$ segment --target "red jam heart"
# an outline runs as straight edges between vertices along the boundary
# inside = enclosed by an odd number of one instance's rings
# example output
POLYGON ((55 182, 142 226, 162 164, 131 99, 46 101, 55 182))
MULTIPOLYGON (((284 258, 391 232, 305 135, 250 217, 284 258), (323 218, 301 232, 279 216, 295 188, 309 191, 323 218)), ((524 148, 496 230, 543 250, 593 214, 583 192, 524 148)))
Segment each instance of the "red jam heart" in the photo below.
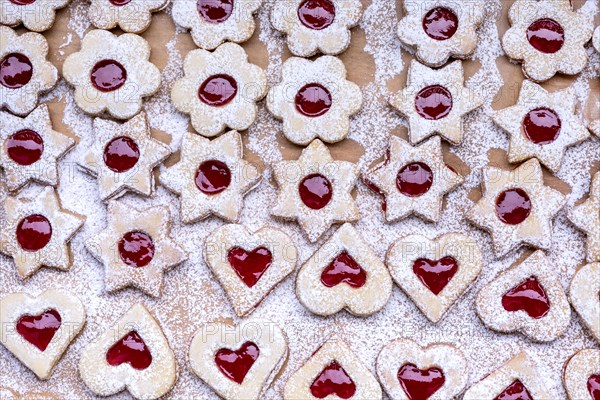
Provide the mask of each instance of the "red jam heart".
POLYGON ((148 265, 153 259, 155 252, 155 247, 151 236, 144 232, 138 231, 131 231, 123 235, 118 244, 119 255, 120 255, 122 261, 129 266, 138 268, 148 265))
POLYGON ((17 226, 16 231, 17 240, 20 246, 24 250, 34 252, 43 248, 50 242, 52 235, 52 227, 48 219, 42 215, 37 214, 33 214, 22 219, 17 226))
POLYGON ((418 114, 426 120, 438 120, 447 116, 452 109, 453 103, 453 97, 449 90, 440 85, 431 85, 419 91, 415 98, 415 107, 418 114))
POLYGON ((441 369, 435 367, 424 370, 419 369, 413 364, 405 364, 398 371, 397 377, 401 385, 409 400, 426 400, 436 392, 444 385, 445 377, 441 369))
POLYGON ((591 376, 590 376, 587 382, 587 387, 590 394, 592 398, 592 400, 600 400, 600 374, 595 374, 591 376))
POLYGON ((398 172, 396 180, 396 185, 399 191, 406 196, 413 197, 418 197, 428 192, 433 184, 433 174, 431 168, 423 162, 415 162, 403 166, 398 172))
POLYGON ((366 271, 355 261, 353 257, 349 255, 347 251, 343 251, 324 269, 321 275, 321 282, 327 287, 333 287, 341 283, 345 283, 354 288, 360 288, 366 283, 367 275, 366 271))
POLYGON ((527 193, 523 190, 519 188, 514 189, 510 189, 502 192, 496 199, 496 216, 503 222, 510 225, 517 225, 524 221, 531 213, 531 201, 527 193))
POLYGON ((238 247, 234 247, 228 251, 228 261, 236 273, 245 284, 250 288, 254 286, 272 263, 272 254, 269 249, 262 247, 257 248, 249 252, 242 248, 238 247))
POLYGON ((355 394, 356 386, 353 381, 343 368, 335 361, 333 361, 327 365, 319 375, 313 382, 310 387, 311 394, 315 397, 322 399, 333 394, 343 399, 349 399, 355 394))
POLYGON ((111 4, 112 4, 116 6, 122 6, 126 5, 132 1, 130 0, 109 0, 111 4))
POLYGON ((128 137, 123 136, 112 139, 105 147, 103 155, 105 165, 114 172, 121 173, 128 171, 136 165, 140 157, 139 147, 135 141, 128 137))
POLYGON ((29 129, 25 129, 17 132, 10 136, 5 142, 5 146, 8 156, 16 163, 23 166, 27 166, 36 162, 41 158, 44 148, 44 142, 40 135, 34 131, 29 129))
POLYGON ((231 76, 224 74, 217 74, 209 77, 202 83, 198 91, 198 95, 200 100, 207 105, 217 107, 229 104, 236 96, 238 88, 236 80, 231 76))
POLYGON ((534 48, 543 53, 552 54, 557 52, 563 47, 565 39, 565 33, 563 27, 557 22, 549 18, 544 18, 535 21, 527 28, 527 38, 529 42, 534 48))
POLYGON ((143 370, 149 367, 152 362, 152 355, 144 341, 135 330, 131 331, 114 344, 106 353, 106 361, 112 366, 117 366, 128 362, 135 370, 143 370))
POLYGON ((0 84, 9 89, 16 89, 25 86, 31 79, 33 75, 33 67, 31 62, 28 57, 20 53, 10 53, 4 56, 0 62, 0 84))
POLYGON ((336 12, 334 3, 330 0, 304 0, 299 6, 297 11, 298 17, 303 25, 308 28, 314 30, 321 30, 326 28, 334 22, 336 12))
POLYGON ((106 59, 95 64, 91 71, 90 79, 94 87, 101 92, 109 92, 114 91, 122 87, 125 83, 127 79, 127 72, 122 64, 114 60, 106 59))
POLYGON ((218 350, 215 356, 215 362, 221 373, 231 380, 239 384, 243 382, 245 377, 259 356, 260 352, 258 346, 252 342, 246 342, 237 350, 232 350, 224 348, 218 350))
POLYGON ((206 21, 212 23, 220 23, 225 21, 230 18, 233 12, 234 0, 197 0, 197 9, 202 18, 206 21))
POLYGON ((519 380, 515 380, 512 384, 507 387, 504 391, 494 398, 494 400, 533 400, 532 396, 524 385, 519 380))
POLYGON ((301 182, 299 186, 299 192, 301 199, 306 206, 312 209, 317 210, 321 209, 330 203, 333 193, 333 189, 329 180, 321 174, 312 174, 305 177, 301 182))
POLYGON ((228 166, 224 162, 217 160, 209 160, 201 163, 195 175, 195 182, 198 189, 202 192, 208 195, 215 195, 220 193, 227 189, 231 183, 231 172, 228 166))
POLYGON ((551 143, 557 138, 560 132, 562 123, 559 117, 555 111, 549 108, 541 107, 528 112, 523 121, 523 130, 527 138, 532 142, 539 145, 543 145, 551 143))
POLYGON ((18 5, 27 5, 32 4, 37 0, 10 0, 11 3, 18 5))
POLYGON ((458 270, 458 262, 453 257, 447 256, 437 260, 431 260, 424 258, 417 259, 413 265, 413 271, 425 286, 433 293, 437 295, 444 289, 456 273, 458 270))
POLYGON ((332 104, 332 97, 329 91, 322 85, 316 83, 312 83, 306 85, 300 89, 296 95, 295 100, 296 109, 302 114, 309 117, 317 117, 323 115, 328 112, 332 104))
POLYGON ((544 317, 550 310, 550 303, 545 291, 536 278, 532 276, 505 294, 502 298, 502 304, 505 310, 509 311, 509 312, 524 311, 532 318, 537 319, 544 317))
POLYGON ((450 39, 456 32, 458 28, 458 16, 451 10, 444 7, 436 7, 431 10, 424 16, 422 24, 426 34, 433 39, 440 41, 450 39))
POLYGON ((47 347, 53 338, 57 330, 60 328, 62 320, 60 315, 56 309, 49 309, 36 316, 28 315, 21 316, 16 325, 17 332, 26 340, 35 346, 41 351, 45 351, 47 347))

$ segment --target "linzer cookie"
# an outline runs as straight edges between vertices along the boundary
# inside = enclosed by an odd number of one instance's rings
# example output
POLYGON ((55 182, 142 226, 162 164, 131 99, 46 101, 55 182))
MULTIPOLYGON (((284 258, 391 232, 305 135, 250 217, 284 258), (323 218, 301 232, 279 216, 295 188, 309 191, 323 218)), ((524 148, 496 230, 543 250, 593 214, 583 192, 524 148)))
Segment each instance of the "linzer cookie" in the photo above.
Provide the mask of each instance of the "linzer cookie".
POLYGON ((0 0, 0 23, 7 26, 16 27, 22 23, 24 27, 31 31, 40 32, 48 30, 54 23, 56 14, 56 10, 60 9, 66 6, 70 0, 44 0, 40 1, 32 0, 0 0))
POLYGON ((571 304, 589 330, 599 343, 600 341, 600 318, 597 317, 600 315, 600 263, 594 262, 581 267, 574 275, 570 284, 569 295, 569 299, 571 304))
POLYGON ((577 353, 568 360, 564 368, 563 377, 564 386, 568 396, 569 400, 598 400, 600 397, 600 350, 596 349, 584 349, 577 353))
POLYGON ((574 206, 568 215, 569 219, 581 230, 587 235, 586 248, 588 262, 596 262, 600 261, 600 229, 598 229, 600 226, 600 172, 597 172, 593 177, 589 196, 587 200, 581 204, 574 206))
POLYGON ((149 27, 152 19, 152 13, 162 9, 167 6, 170 0, 92 0, 88 10, 88 16, 93 25, 97 28, 110 30, 117 26, 125 32, 132 33, 142 33, 149 27))

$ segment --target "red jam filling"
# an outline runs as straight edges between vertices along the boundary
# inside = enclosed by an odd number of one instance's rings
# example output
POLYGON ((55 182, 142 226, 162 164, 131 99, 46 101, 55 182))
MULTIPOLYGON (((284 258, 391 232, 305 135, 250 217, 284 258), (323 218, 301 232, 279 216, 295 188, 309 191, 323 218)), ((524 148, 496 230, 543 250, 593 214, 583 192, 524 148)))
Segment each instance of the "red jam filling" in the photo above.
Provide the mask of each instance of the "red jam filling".
POLYGON ((426 370, 422 370, 418 368, 413 364, 405 364, 398 371, 397 377, 401 385, 409 400, 426 400, 441 388, 445 381, 445 377, 441 369, 433 367, 426 370))
POLYGON ((152 261, 155 253, 155 247, 151 236, 141 231, 130 231, 123 235, 118 244, 119 255, 124 263, 132 267, 144 267, 152 261))
POLYGON ((16 231, 17 240, 20 246, 24 250, 34 252, 43 248, 50 242, 52 235, 52 227, 47 218, 42 215, 37 214, 33 214, 22 219, 17 226, 16 231))
POLYGON ((23 166, 28 166, 36 162, 41 158, 44 148, 43 138, 36 132, 29 129, 25 129, 17 132, 12 135, 6 140, 5 145, 8 156, 16 163, 23 166))
POLYGON ((504 391, 494 398, 494 400, 533 400, 533 398, 525 386, 519 380, 515 380, 512 384, 507 387, 504 391))
POLYGON ((32 4, 37 0, 10 0, 11 3, 18 5, 27 5, 32 4))
POLYGON ((590 376, 587 382, 587 387, 590 394, 592 398, 592 400, 600 400, 600 374, 595 374, 591 376, 590 376))
POLYGON ((322 271, 321 278, 321 282, 327 287, 333 287, 341 283, 345 283, 354 288, 361 288, 366 282, 367 274, 365 270, 355 261, 353 257, 349 255, 347 251, 343 251, 322 271))
POLYGON ((252 342, 246 342, 237 350, 232 350, 224 348, 218 350, 215 356, 215 362, 221 373, 231 380, 239 384, 243 382, 245 377, 259 356, 260 351, 257 345, 252 342))
POLYGON ((128 171, 135 166, 139 159, 140 155, 139 147, 135 141, 128 137, 123 136, 112 139, 105 147, 103 155, 105 165, 114 172, 121 173, 128 171))
POLYGON ((444 289, 456 273, 458 270, 458 262, 453 257, 447 256, 437 260, 431 260, 424 258, 417 259, 413 264, 413 271, 425 286, 433 293, 437 295, 444 289))
POLYGON ((552 143, 558 136, 560 132, 562 123, 559 117, 555 111, 548 108, 542 107, 529 111, 525 117, 522 124, 525 135, 530 141, 536 144, 541 145, 552 143))
POLYGON ((117 366, 128 362, 135 370, 143 370, 149 367, 152 362, 152 356, 150 351, 143 340, 135 330, 133 330, 116 342, 106 353, 106 361, 112 366, 117 366))
POLYGON ((314 30, 321 30, 326 28, 332 24, 335 18, 336 12, 334 3, 330 0, 304 0, 299 6, 297 11, 298 17, 303 25, 308 28, 314 30))
POLYGON ((209 77, 202 83, 198 91, 198 96, 201 101, 207 105, 217 107, 229 104, 236 96, 238 88, 236 80, 231 76, 224 74, 218 74, 209 77))
POLYGON ((413 197, 418 197, 428 192, 433 184, 433 173, 429 166, 421 162, 415 162, 403 166, 399 171, 396 178, 396 185, 399 191, 406 196, 413 197))
POLYGON ((228 261, 236 273, 245 284, 250 288, 254 286, 272 263, 272 254, 269 249, 262 247, 256 248, 249 252, 240 247, 234 247, 228 251, 228 261))
POLYGON ((419 91, 415 98, 415 107, 418 114, 426 120, 438 120, 447 116, 452 109, 453 103, 452 95, 448 89, 440 85, 431 85, 419 91))
POLYGON ((229 19, 233 12, 234 0, 197 0, 197 8, 198 12, 205 21, 212 23, 221 23, 229 19))
POLYGON ((31 80, 33 73, 33 67, 31 62, 28 57, 20 53, 10 53, 4 56, 0 62, 0 84, 9 89, 15 89, 23 87, 31 80))
POLYGON ((56 309, 49 309, 36 316, 28 315, 21 316, 16 325, 17 332, 26 340, 35 346, 41 351, 45 351, 48 345, 61 325, 62 318, 56 309))
POLYGON ((109 0, 111 4, 115 5, 116 6, 123 6, 128 4, 132 0, 109 0))
POLYGON ((231 183, 231 172, 228 166, 224 162, 217 160, 209 160, 201 163, 195 175, 195 182, 198 189, 202 192, 208 195, 215 195, 220 193, 227 189, 231 183))
POLYGON ((321 399, 325 398, 330 395, 335 395, 343 399, 349 399, 356 393, 356 385, 343 368, 335 361, 333 361, 327 365, 319 375, 313 382, 310 387, 311 394, 315 397, 321 399))
POLYGON ((496 199, 496 213, 498 218, 503 222, 510 225, 517 225, 524 221, 530 214, 532 208, 530 199, 527 193, 523 190, 519 188, 514 189, 510 189, 502 192, 496 199))
POLYGON ((95 64, 91 71, 90 79, 94 87, 101 92, 109 92, 117 90, 123 86, 127 79, 127 72, 122 64, 114 60, 106 59, 95 64))
POLYGON ((332 102, 332 98, 330 92, 322 85, 315 83, 310 83, 301 88, 296 95, 295 100, 296 109, 302 114, 309 117, 316 117, 324 115, 331 108, 332 102))
POLYGON ((527 28, 527 38, 529 42, 534 48, 543 53, 552 54, 557 52, 563 47, 565 39, 565 33, 563 27, 557 22, 549 18, 544 18, 535 21, 527 28))
POLYGON ((436 7, 431 10, 424 16, 422 24, 426 34, 433 39, 441 41, 449 39, 455 34, 458 28, 458 16, 451 10, 444 7, 436 7))
POLYGON ((545 291, 536 278, 532 276, 505 294, 502 298, 502 304, 504 309, 510 312, 525 311, 531 318, 538 319, 543 317, 550 311, 550 303, 545 291))
POLYGON ((331 201, 333 193, 333 189, 329 180, 321 174, 311 174, 304 178, 299 185, 299 194, 301 199, 306 206, 312 209, 317 210, 324 208, 331 201))

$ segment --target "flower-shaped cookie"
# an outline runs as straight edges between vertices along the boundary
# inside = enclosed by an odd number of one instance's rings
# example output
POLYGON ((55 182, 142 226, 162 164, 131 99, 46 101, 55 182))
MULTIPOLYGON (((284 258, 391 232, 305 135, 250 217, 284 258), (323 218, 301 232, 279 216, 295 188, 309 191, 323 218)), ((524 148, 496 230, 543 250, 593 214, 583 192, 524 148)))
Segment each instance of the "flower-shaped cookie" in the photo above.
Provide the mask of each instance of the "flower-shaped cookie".
POLYGON ((64 7, 68 4, 70 0, 44 0, 40 1, 32 0, 0 0, 0 22, 1 24, 13 27, 22 23, 24 27, 31 31, 40 32, 47 30, 54 24, 56 10, 64 7))
POLYGON ((432 69, 416 61, 413 61, 408 72, 407 86, 400 92, 390 97, 390 104, 409 119, 409 135, 411 143, 415 144, 436 133, 454 145, 461 143, 463 136, 462 120, 464 115, 481 106, 483 102, 478 94, 464 86, 464 78, 462 65, 460 61, 456 61, 439 70, 432 69))
POLYGON ((587 53, 584 45, 592 38, 593 28, 591 19, 581 13, 574 12, 570 0, 517 0, 511 7, 509 13, 509 20, 512 26, 504 35, 502 39, 502 47, 510 59, 523 62, 523 72, 531 79, 538 82, 545 81, 551 78, 558 72, 570 75, 577 74, 584 68, 588 61, 587 53))
POLYGON ((569 219, 581 230, 587 234, 587 262, 600 261, 600 174, 598 171, 594 176, 591 183, 591 188, 589 198, 583 203, 573 208, 568 215, 569 219))
POLYGON ((386 159, 365 174, 363 179, 371 189, 384 198, 386 221, 392 223, 414 214, 435 223, 440 217, 443 196, 461 184, 465 180, 445 164, 442 155, 441 141, 440 137, 433 137, 415 148, 399 137, 391 136, 386 159))
POLYGON ((46 187, 34 198, 30 199, 8 196, 3 204, 6 218, 1 220, 0 229, 0 252, 13 257, 18 273, 23 279, 30 276, 43 266, 52 267, 65 271, 71 267, 71 256, 68 243, 73 236, 83 225, 85 217, 61 208, 60 201, 53 187, 46 187))
POLYGON ((0 166, 4 169, 7 187, 11 191, 18 190, 30 181, 34 181, 53 186, 58 185, 58 176, 57 161, 76 143, 73 139, 59 132, 53 130, 47 106, 41 105, 24 118, 20 118, 6 112, 0 112, 0 145, 4 151, 0 151, 0 166))
POLYGON ((168 208, 161 206, 154 206, 141 211, 113 200, 108 206, 108 224, 105 229, 88 239, 85 245, 95 258, 102 262, 105 267, 105 283, 107 291, 115 291, 130 286, 138 288, 151 296, 157 297, 161 295, 163 284, 163 274, 187 259, 186 253, 170 236, 170 217, 168 208))
POLYGON ((581 267, 574 275, 570 284, 569 293, 569 299, 571 304, 597 341, 600 342, 600 318, 597 317, 600 315, 600 296, 597 295, 600 293, 600 262, 594 262, 581 267))
POLYGON ((264 97, 267 92, 267 82, 265 72, 259 67, 248 62, 248 56, 242 47, 234 43, 224 43, 212 52, 200 49, 189 52, 184 61, 184 77, 176 82, 172 89, 171 96, 173 103, 178 110, 190 115, 192 125, 197 132, 207 137, 212 137, 221 133, 228 127, 235 130, 246 130, 254 122, 257 112, 256 102, 264 97))
POLYGON ((96 28, 109 30, 114 28, 118 25, 124 32, 140 34, 149 27, 152 17, 152 13, 162 9, 168 4, 170 0, 92 0, 88 10, 88 16, 92 23, 96 28))
POLYGON ((47 40, 41 34, 30 32, 19 35, 9 27, 0 26, 0 108, 6 107, 10 112, 19 115, 25 115, 29 113, 36 107, 40 94, 49 90, 54 86, 58 78, 57 69, 46 59, 49 49, 47 40))
POLYGON ((297 220, 311 242, 315 242, 335 222, 353 222, 359 219, 359 213, 351 194, 357 180, 358 170, 355 164, 345 161, 338 161, 333 159, 328 149, 320 140, 316 139, 308 147, 303 150, 299 159, 294 161, 280 161, 273 166, 274 176, 279 186, 279 194, 272 211, 273 215, 291 220, 297 220))
POLYGON ((497 256, 502 256, 524 244, 547 250, 552 244, 552 219, 566 203, 566 196, 554 189, 544 184, 541 166, 536 159, 531 159, 512 171, 508 171, 490 167, 484 169, 482 186, 484 194, 481 200, 468 211, 467 218, 474 224, 491 233, 497 256))
POLYGON ((323 56, 313 61, 295 57, 286 60, 282 68, 282 82, 270 89, 267 99, 267 108, 275 117, 283 121, 283 132, 287 139, 296 144, 305 145, 317 138, 329 143, 338 142, 346 137, 350 128, 350 117, 359 111, 363 100, 360 88, 352 82, 346 80, 347 73, 343 62, 338 58, 331 56, 323 56))
POLYGON ((171 154, 169 147, 157 140, 153 139, 147 123, 146 114, 142 112, 123 124, 108 120, 98 118, 94 119, 95 140, 83 157, 79 164, 98 179, 100 198, 104 201, 121 196, 129 190, 148 197, 153 193, 155 184, 153 169, 171 154))
POLYGON ((78 106, 91 115, 97 115, 107 111, 115 118, 126 119, 133 117, 141 110, 143 97, 151 95, 157 91, 161 82, 160 72, 156 66, 149 61, 150 47, 147 41, 140 36, 133 34, 124 34, 117 36, 106 30, 92 30, 86 34, 82 41, 81 50, 67 57, 63 66, 63 75, 68 82, 75 87, 75 100, 78 106))
POLYGON ((350 28, 357 25, 362 15, 362 5, 360 0, 287 0, 275 2, 271 11, 271 22, 274 28, 287 35, 287 43, 290 50, 294 55, 302 57, 310 57, 319 52, 330 55, 336 55, 345 51, 350 44, 351 38, 350 28))
POLYGON ((563 369, 563 380, 565 389, 570 400, 586 399, 597 400, 600 395, 600 350, 596 349, 584 349, 575 354, 568 360, 563 369))
POLYGON ((256 167, 243 159, 243 147, 240 134, 235 131, 231 131, 211 141, 189 132, 184 138, 181 147, 181 159, 176 165, 161 170, 160 182, 171 191, 179 195, 181 199, 181 218, 184 223, 193 223, 214 214, 230 222, 235 222, 239 218, 242 208, 244 195, 259 184, 261 177, 256 167))
POLYGON ((254 13, 256 13, 263 0, 174 0, 172 15, 176 24, 190 30, 192 38, 196 45, 201 48, 210 50, 214 49, 224 42, 229 41, 239 43, 246 41, 251 37, 255 29, 254 13))
POLYGON ((416 55, 420 62, 433 67, 439 67, 448 61, 449 57, 466 58, 474 52, 477 45, 478 36, 476 31, 483 19, 483 3, 478 1, 450 0, 423 0, 415 2, 404 1, 406 15, 399 23, 397 33, 403 44, 416 48, 416 55))

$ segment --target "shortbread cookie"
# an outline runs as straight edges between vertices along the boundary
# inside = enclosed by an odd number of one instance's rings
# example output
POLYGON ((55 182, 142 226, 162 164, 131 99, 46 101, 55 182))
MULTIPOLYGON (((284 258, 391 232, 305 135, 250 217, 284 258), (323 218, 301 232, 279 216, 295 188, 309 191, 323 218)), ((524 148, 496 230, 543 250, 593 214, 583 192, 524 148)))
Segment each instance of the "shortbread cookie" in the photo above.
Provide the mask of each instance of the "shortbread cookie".
POLYGON ((402 43, 415 49, 417 58, 423 63, 432 67, 438 67, 446 63, 450 57, 461 58, 466 58, 474 52, 477 45, 477 30, 483 19, 483 3, 478 1, 452 0, 422 0, 417 2, 404 1, 405 16, 400 22, 397 29, 397 33, 402 43))
POLYGON ((360 0, 288 0, 275 2, 271 11, 271 22, 274 28, 287 35, 287 42, 289 49, 294 55, 302 57, 310 57, 320 52, 324 54, 335 55, 342 53, 349 47, 351 38, 350 28, 357 25, 362 15, 362 5, 360 0))
POLYGON ((358 112, 361 107, 363 99, 360 88, 354 83, 346 80, 347 74, 345 66, 341 60, 332 56, 323 56, 313 61, 296 57, 292 57, 285 61, 282 68, 282 81, 270 89, 267 99, 267 108, 276 118, 283 121, 283 133, 287 139, 296 144, 305 145, 317 138, 329 143, 341 141, 348 135, 350 128, 350 117, 358 112))
POLYGON ((193 372, 216 392, 221 397, 227 400, 247 399, 249 400, 263 398, 264 393, 281 371, 287 359, 288 353, 287 341, 284 332, 275 323, 267 321, 246 321, 237 326, 233 326, 221 323, 210 323, 202 326, 193 338, 189 352, 190 366, 193 372))
POLYGON ((75 87, 75 100, 78 106, 88 114, 99 115, 106 111, 112 116, 119 119, 127 119, 132 117, 140 111, 142 106, 142 99, 153 94, 159 89, 161 81, 160 72, 156 66, 149 61, 150 47, 147 41, 140 36, 133 34, 123 34, 119 36, 104 30, 92 30, 82 39, 80 51, 69 55, 63 64, 63 75, 68 82, 75 87))
POLYGON ((589 128, 591 132, 595 135, 600 138, 600 120, 596 120, 596 121, 591 122, 589 128))
POLYGON ((566 148, 585 140, 590 136, 586 127, 575 113, 577 101, 572 87, 563 90, 550 93, 538 84, 525 80, 522 85, 517 104, 494 113, 493 118, 495 123, 509 133, 510 141, 508 159, 511 163, 517 163, 535 157, 550 170, 556 173, 559 169, 566 148))
POLYGON ((313 313, 325 316, 332 315, 344 309, 356 316, 368 316, 382 309, 388 301, 392 290, 392 281, 386 267, 351 224, 347 223, 339 228, 302 266, 298 273, 296 283, 296 293, 300 302, 313 313))
POLYGON ((294 161, 281 161, 273 164, 273 173, 279 187, 279 193, 275 205, 272 210, 273 215, 290 220, 297 220, 311 242, 315 242, 333 223, 342 222, 353 222, 358 220, 359 213, 351 194, 358 178, 358 167, 351 162, 334 160, 326 146, 316 138, 308 147, 303 150, 299 159, 294 161))
POLYGON ((241 43, 247 40, 253 35, 255 28, 254 16, 263 1, 261 0, 173 0, 172 16, 176 24, 189 29, 193 40, 198 47, 210 50, 214 49, 226 41, 241 43))
POLYGON ((86 314, 83 304, 73 293, 65 290, 48 290, 35 297, 25 293, 12 293, 0 299, 0 323, 4 328, 0 337, 0 342, 28 368, 36 374, 38 378, 45 380, 51 376, 55 366, 71 342, 79 333, 85 324, 86 314))
POLYGON ((123 124, 118 123, 111 120, 96 118, 93 123, 95 134, 95 141, 88 149, 79 163, 86 171, 97 177, 100 197, 103 201, 119 197, 130 191, 146 196, 151 196, 154 191, 155 181, 153 173, 153 169, 171 154, 169 147, 161 142, 152 138, 145 113, 142 112, 123 124))
POLYGON ((405 88, 391 97, 389 101, 392 106, 408 118, 410 143, 415 144, 435 134, 439 134, 443 138, 453 144, 457 145, 461 143, 463 138, 463 116, 481 106, 483 102, 478 93, 464 86, 464 74, 462 65, 460 61, 456 61, 438 70, 432 69, 416 61, 412 61, 408 73, 407 84, 405 88))
POLYGON ((179 111, 190 115, 192 125, 197 132, 206 137, 212 137, 221 133, 227 128, 241 131, 249 128, 256 118, 257 112, 256 102, 263 98, 267 92, 267 82, 265 72, 259 67, 248 62, 248 56, 242 47, 234 43, 225 43, 212 52, 200 49, 194 50, 188 53, 184 61, 184 77, 174 84, 171 94, 172 102, 179 111))
POLYGON ((89 344, 83 351, 79 364, 80 375, 85 384, 96 394, 100 396, 109 396, 120 392, 126 389, 132 396, 138 399, 156 399, 169 392, 175 383, 177 375, 177 364, 173 353, 159 323, 142 304, 138 303, 132 307, 112 326, 89 344))
POLYGON ((85 245, 95 258, 105 265, 105 285, 107 291, 115 291, 129 286, 138 288, 149 295, 157 297, 161 295, 163 284, 163 274, 187 259, 187 253, 170 237, 170 226, 171 220, 168 208, 164 206, 153 206, 143 210, 139 210, 116 201, 111 201, 108 206, 108 225, 104 230, 92 236, 86 241, 85 245))
POLYGON ((568 300, 558 278, 555 274, 550 263, 542 251, 538 250, 522 262, 501 273, 479 291, 476 301, 476 309, 479 316, 486 326, 500 332, 520 332, 535 341, 544 342, 552 341, 563 335, 569 325, 571 312, 568 300))
POLYGON ((531 159, 511 171, 507 171, 492 167, 485 168, 483 172, 483 197, 467 213, 467 218, 474 224, 491 233, 494 247, 497 256, 502 256, 524 244, 541 249, 548 250, 552 243, 552 219, 566 203, 566 197, 558 191, 544 184, 542 169, 537 159, 531 159))
POLYGON ((450 168, 444 163, 440 137, 433 137, 415 148, 399 137, 391 136, 389 146, 385 160, 374 167, 363 175, 363 179, 369 188, 383 197, 382 209, 384 209, 386 221, 392 223, 403 219, 413 214, 433 222, 438 221, 442 210, 443 196, 457 187, 464 181, 463 177, 450 168))
POLYGON ((25 118, 20 118, 7 112, 0 112, 0 146, 6 151, 0 151, 0 167, 4 168, 7 188, 11 191, 16 191, 32 181, 57 187, 58 181, 58 172, 57 163, 60 158, 74 146, 75 140, 59 132, 53 130, 47 105, 40 105, 25 118))
POLYGON ((281 230, 269 227, 264 227, 253 233, 242 225, 231 224, 222 226, 211 233, 206 239, 204 251, 204 259, 223 287, 237 315, 241 317, 250 314, 274 288, 292 272, 295 268, 298 256, 297 250, 291 238, 281 230))
POLYGON ((585 325, 600 344, 600 263, 595 262, 586 265, 579 269, 574 275, 570 284, 569 293, 569 300, 574 309, 579 315, 585 325))
POLYGON ((41 34, 30 32, 19 35, 9 27, 0 26, 0 109, 5 107, 12 113, 24 116, 31 112, 37 106, 40 95, 54 87, 58 79, 57 69, 47 60, 47 56, 49 48, 47 40, 41 34))
POLYGON ((20 277, 24 279, 32 275, 43 266, 52 267, 65 271, 70 269, 72 261, 68 243, 75 234, 83 225, 86 217, 62 208, 57 194, 53 187, 46 187, 34 198, 29 198, 8 196, 3 202, 3 206, 6 217, 0 221, 0 252, 13 258, 20 277))
POLYGON ((569 219, 581 230, 587 235, 586 247, 587 251, 587 262, 600 262, 600 174, 598 171, 593 177, 589 197, 585 202, 573 208, 568 215, 569 219))
POLYGON ((418 234, 414 234, 402 237, 391 246, 387 254, 386 263, 395 282, 413 301, 429 320, 435 323, 439 322, 448 310, 463 294, 478 277, 482 268, 482 256, 479 246, 476 241, 465 235, 458 233, 449 233, 432 240, 418 234))
POLYGON ((600 397, 600 350, 596 349, 584 349, 577 353, 568 360, 564 368, 563 377, 564 384, 569 400, 598 400, 600 397))
POLYGON ((47 30, 54 24, 56 14, 56 10, 64 7, 68 4, 70 0, 44 0, 40 1, 32 0, 0 0, 0 23, 8 26, 15 27, 22 23, 24 27, 31 31, 40 32, 47 30))
POLYGON ((384 389, 391 399, 400 400, 426 399, 433 400, 443 400, 455 398, 462 392, 468 381, 468 367, 466 358, 460 350, 449 344, 438 343, 423 347, 409 339, 399 339, 393 341, 384 347, 378 355, 376 368, 379 379, 384 389))
POLYGON ((88 16, 91 22, 96 28, 109 30, 118 27, 125 32, 139 34, 146 30, 150 25, 152 18, 152 13, 162 9, 167 6, 170 0, 92 0, 88 10, 88 16))
POLYGON ((335 398, 360 400, 365 399, 374 400, 383 398, 381 388, 376 379, 351 350, 339 337, 334 336, 325 343, 295 372, 291 376, 285 385, 283 399, 288 400, 314 400, 328 397, 335 398))
POLYGON ((509 19, 511 27, 504 35, 502 39, 502 46, 508 57, 514 60, 522 62, 525 75, 535 81, 541 82, 550 79, 558 72, 570 75, 577 74, 582 71, 589 60, 584 45, 592 38, 593 29, 592 20, 581 13, 573 11, 570 0, 516 0, 509 10, 509 19))

